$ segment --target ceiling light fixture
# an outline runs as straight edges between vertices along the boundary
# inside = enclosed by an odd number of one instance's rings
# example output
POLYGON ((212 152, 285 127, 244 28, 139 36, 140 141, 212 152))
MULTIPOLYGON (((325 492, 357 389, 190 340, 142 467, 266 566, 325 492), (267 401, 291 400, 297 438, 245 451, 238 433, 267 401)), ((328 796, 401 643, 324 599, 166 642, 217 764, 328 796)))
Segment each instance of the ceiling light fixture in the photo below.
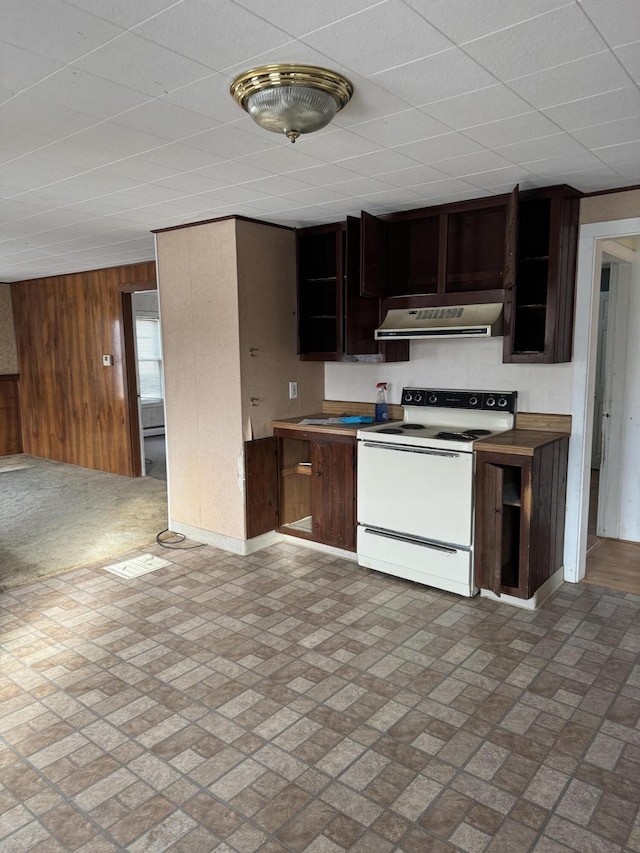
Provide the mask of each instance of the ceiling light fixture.
POLYGON ((337 112, 348 103, 353 93, 353 87, 350 81, 333 71, 315 66, 299 64, 273 64, 255 68, 241 74, 231 84, 230 91, 235 100, 248 112, 256 123, 267 130, 285 134, 293 143, 302 133, 311 133, 324 127, 332 121, 337 112))

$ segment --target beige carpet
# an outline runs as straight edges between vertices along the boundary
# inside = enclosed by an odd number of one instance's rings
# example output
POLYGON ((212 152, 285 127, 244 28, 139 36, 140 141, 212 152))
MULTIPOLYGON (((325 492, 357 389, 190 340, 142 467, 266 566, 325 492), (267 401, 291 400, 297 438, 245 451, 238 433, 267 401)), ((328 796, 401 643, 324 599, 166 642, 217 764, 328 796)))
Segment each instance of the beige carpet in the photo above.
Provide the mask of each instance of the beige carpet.
POLYGON ((167 527, 166 482, 149 477, 132 479, 20 454, 0 460, 0 592, 78 567, 113 558, 154 543, 156 534, 167 527))

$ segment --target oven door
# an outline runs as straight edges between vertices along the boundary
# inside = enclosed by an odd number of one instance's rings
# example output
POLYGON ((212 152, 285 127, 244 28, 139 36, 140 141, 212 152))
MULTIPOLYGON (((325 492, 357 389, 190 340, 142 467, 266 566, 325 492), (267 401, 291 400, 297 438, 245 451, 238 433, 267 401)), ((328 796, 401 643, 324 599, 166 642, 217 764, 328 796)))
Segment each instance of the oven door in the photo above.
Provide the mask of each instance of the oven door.
POLYGON ((473 491, 473 453, 433 449, 366 440, 360 440, 358 444, 357 488, 359 524, 418 537, 422 539, 469 548, 472 541, 473 491))

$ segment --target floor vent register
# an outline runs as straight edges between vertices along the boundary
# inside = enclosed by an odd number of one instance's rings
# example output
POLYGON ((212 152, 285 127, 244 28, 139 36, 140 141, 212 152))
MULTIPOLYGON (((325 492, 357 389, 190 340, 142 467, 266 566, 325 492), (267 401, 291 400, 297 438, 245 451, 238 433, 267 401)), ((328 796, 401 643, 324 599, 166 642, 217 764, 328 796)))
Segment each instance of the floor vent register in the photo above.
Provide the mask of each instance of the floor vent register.
POLYGON ((146 554, 115 564, 110 565, 103 567, 108 571, 126 579, 135 578, 168 566, 172 565, 171 562, 156 556, 146 554))

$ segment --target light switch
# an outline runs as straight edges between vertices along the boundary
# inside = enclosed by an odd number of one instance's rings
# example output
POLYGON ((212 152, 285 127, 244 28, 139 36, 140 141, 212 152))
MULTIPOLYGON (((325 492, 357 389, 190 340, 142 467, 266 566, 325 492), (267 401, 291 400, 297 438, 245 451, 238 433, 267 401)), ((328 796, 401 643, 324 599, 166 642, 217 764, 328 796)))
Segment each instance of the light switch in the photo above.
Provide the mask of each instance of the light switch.
POLYGON ((103 354, 102 359, 103 366, 108 367, 114 366, 113 365, 113 356, 109 354, 103 354))

